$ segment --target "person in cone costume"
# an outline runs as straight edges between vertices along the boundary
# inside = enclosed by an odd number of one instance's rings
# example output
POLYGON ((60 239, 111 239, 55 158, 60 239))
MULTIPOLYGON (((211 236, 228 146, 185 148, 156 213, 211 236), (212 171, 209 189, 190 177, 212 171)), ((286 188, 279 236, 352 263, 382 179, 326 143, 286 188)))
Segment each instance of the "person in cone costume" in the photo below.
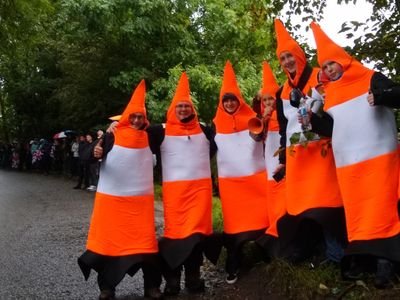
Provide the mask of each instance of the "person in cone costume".
POLYGON ((185 272, 185 285, 189 292, 195 293, 203 291, 205 286, 200 274, 200 268, 203 262, 203 253, 215 264, 219 255, 218 238, 214 239, 212 224, 212 186, 210 164, 210 157, 215 154, 216 149, 211 128, 204 126, 200 124, 190 94, 188 77, 184 71, 181 77, 174 96, 167 112, 167 118, 165 126, 159 125, 150 128, 150 134, 154 136, 161 160, 162 172, 162 187, 164 211, 164 233, 159 242, 160 253, 164 261, 164 269, 163 273, 166 280, 164 295, 175 295, 179 293, 180 289, 182 266, 185 272))
POLYGON ((346 257, 361 257, 367 255, 372 256, 376 262, 375 286, 380 289, 392 285, 392 281, 396 279, 394 273, 394 263, 400 262, 400 222, 397 208, 398 200, 397 191, 398 187, 399 161, 396 124, 393 112, 387 107, 380 105, 370 106, 367 100, 370 91, 374 92, 378 101, 383 104, 388 91, 388 82, 383 75, 365 67, 330 39, 316 23, 312 21, 311 26, 316 43, 318 62, 329 82, 325 84, 325 103, 324 110, 333 118, 332 146, 336 164, 336 169, 345 210, 349 244, 346 250, 346 257))
MULTIPOLYGON (((280 144, 282 149, 279 159, 280 163, 274 172, 279 172, 281 168, 286 167, 286 206, 287 214, 279 220, 278 227, 280 246, 283 256, 287 256, 292 262, 297 263, 313 255, 317 244, 325 240, 327 258, 338 263, 342 259, 345 240, 345 226, 343 206, 335 171, 335 165, 332 150, 329 146, 329 139, 315 134, 305 147, 299 143, 290 146, 290 139, 296 133, 304 131, 298 121, 299 97, 304 98, 310 93, 314 99, 322 98, 315 88, 318 84, 318 77, 319 69, 311 67, 307 62, 304 51, 290 35, 280 20, 276 19, 274 24, 277 42, 276 54, 287 79, 276 95, 276 106, 281 138, 280 144)), ((330 127, 325 127, 320 130, 330 131, 330 127)))
POLYGON ((153 159, 149 144, 147 133, 145 129, 148 124, 144 102, 145 98, 145 82, 142 80, 135 90, 129 103, 124 112, 114 133, 106 135, 102 141, 104 153, 87 242, 87 249, 77 260, 86 280, 90 275, 91 268, 98 272, 98 284, 101 291, 99 299, 112 299, 115 294, 115 288, 127 273, 132 276, 141 268, 143 272, 145 296, 156 299, 161 298, 159 288, 161 281, 161 271, 159 267, 158 248, 155 231, 154 214, 153 169, 153 159))
POLYGON ((231 63, 228 61, 225 66, 223 79, 217 111, 214 120, 216 132, 215 141, 218 147, 217 156, 218 178, 224 225, 224 244, 227 250, 226 270, 227 274, 226 282, 230 284, 236 282, 241 260, 243 244, 248 241, 255 240, 264 233, 268 226, 267 197, 265 186, 266 173, 263 156, 263 145, 255 141, 249 136, 248 121, 257 115, 242 98, 231 63))
POLYGON ((279 157, 275 155, 276 151, 280 148, 280 144, 279 125, 276 110, 276 94, 279 90, 279 86, 272 71, 270 66, 267 62, 263 62, 262 83, 262 87, 260 91, 260 115, 265 124, 265 129, 266 133, 265 137, 264 154, 265 164, 267 172, 267 190, 269 226, 263 235, 257 240, 257 244, 261 246, 268 256, 278 256, 279 249, 277 223, 280 218, 286 214, 286 201, 285 178, 280 178, 283 175, 284 169, 280 173, 274 173, 279 164, 279 157))

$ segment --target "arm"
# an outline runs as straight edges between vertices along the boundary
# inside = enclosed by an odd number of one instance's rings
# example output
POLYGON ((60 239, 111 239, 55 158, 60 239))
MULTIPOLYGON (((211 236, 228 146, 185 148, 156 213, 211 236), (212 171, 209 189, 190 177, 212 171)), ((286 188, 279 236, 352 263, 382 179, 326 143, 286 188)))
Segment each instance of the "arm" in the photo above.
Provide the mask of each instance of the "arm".
POLYGON ((333 119, 330 115, 325 112, 321 112, 320 115, 313 113, 311 113, 311 117, 310 122, 311 120, 312 129, 311 131, 319 135, 326 137, 332 137, 333 125, 333 119))
POLYGON ((205 126, 201 124, 200 123, 201 129, 202 127, 203 132, 210 143, 210 158, 214 157, 215 154, 217 150, 217 146, 215 142, 215 127, 205 126))
POLYGON ((280 164, 285 164, 286 162, 286 153, 284 149, 286 149, 286 133, 287 125, 288 121, 284 115, 283 108, 283 104, 282 100, 280 96, 281 92, 281 88, 277 93, 276 98, 276 103, 277 115, 279 126, 279 132, 281 137, 280 140, 280 149, 283 151, 280 151, 279 156, 279 160, 280 164))
POLYGON ((380 105, 384 105, 393 108, 400 108, 400 85, 395 83, 381 73, 375 72, 372 77, 370 87, 371 92, 368 96, 368 101, 371 106, 380 105))

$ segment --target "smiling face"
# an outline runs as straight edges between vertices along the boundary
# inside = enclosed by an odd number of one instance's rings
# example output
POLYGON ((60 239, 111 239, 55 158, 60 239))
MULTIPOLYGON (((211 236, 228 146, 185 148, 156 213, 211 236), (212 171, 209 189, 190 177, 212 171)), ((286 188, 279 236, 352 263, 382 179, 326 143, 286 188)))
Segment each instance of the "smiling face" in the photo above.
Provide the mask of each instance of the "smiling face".
POLYGON ((192 106, 190 102, 184 101, 180 101, 179 103, 178 101, 175 107, 175 113, 178 120, 181 121, 193 115, 194 111, 192 106))
POLYGON ((338 80, 342 75, 343 74, 343 70, 342 66, 338 63, 334 61, 325 61, 322 66, 322 70, 327 77, 332 81, 338 80))
POLYGON ((143 113, 137 112, 138 113, 133 113, 129 115, 129 121, 131 125, 131 127, 138 130, 142 129, 145 123, 145 117, 143 113))
POLYGON ((294 76, 296 73, 297 69, 297 65, 295 57, 289 52, 287 51, 285 51, 280 54, 279 59, 281 65, 284 70, 288 72, 291 76, 294 76))
POLYGON ((232 114, 236 112, 239 107, 239 101, 236 99, 232 98, 228 98, 223 100, 223 106, 226 112, 230 114, 232 114))

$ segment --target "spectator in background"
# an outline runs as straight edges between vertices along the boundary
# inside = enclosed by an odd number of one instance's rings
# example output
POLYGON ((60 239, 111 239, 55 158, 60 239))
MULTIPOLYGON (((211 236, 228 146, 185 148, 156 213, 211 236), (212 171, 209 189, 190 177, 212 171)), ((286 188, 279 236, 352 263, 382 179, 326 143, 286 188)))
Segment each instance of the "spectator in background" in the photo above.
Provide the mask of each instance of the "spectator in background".
POLYGON ((71 167, 70 172, 71 170, 71 176, 76 176, 78 175, 79 165, 79 136, 77 136, 73 142, 72 142, 70 150, 71 163, 71 167))
MULTIPOLYGON (((78 164, 78 182, 74 189, 81 189, 83 183, 83 189, 85 189, 90 186, 89 185, 89 181, 87 176, 85 176, 87 172, 86 169, 86 160, 88 143, 85 135, 79 135, 78 140, 79 140, 78 153, 79 157, 78 164)), ((88 154, 90 155, 90 151, 88 154)))
POLYGON ((88 153, 86 154, 85 152, 85 157, 87 160, 87 173, 89 185, 90 186, 86 189, 89 191, 96 191, 97 184, 98 178, 98 159, 92 156, 94 146, 97 144, 98 140, 94 141, 92 135, 87 133, 86 138, 88 143, 87 148, 88 153))

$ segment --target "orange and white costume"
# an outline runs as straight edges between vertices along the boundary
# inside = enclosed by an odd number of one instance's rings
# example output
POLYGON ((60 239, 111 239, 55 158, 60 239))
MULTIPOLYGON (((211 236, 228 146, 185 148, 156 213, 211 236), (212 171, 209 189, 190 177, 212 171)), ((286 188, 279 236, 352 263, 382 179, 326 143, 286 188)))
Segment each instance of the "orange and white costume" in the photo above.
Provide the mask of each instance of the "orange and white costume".
POLYGON ((263 155, 263 145, 250 137, 248 127, 248 121, 256 115, 250 107, 243 99, 237 84, 232 66, 229 61, 225 65, 223 82, 220 93, 220 99, 214 122, 216 129, 215 141, 218 147, 217 156, 218 176, 226 243, 231 244, 226 248, 238 248, 244 241, 257 239, 268 226, 268 220, 266 184, 266 173, 263 155), (239 101, 239 108, 232 114, 227 113, 223 106, 222 99, 225 93, 233 93, 239 101))
POLYGON ((338 237, 344 232, 343 207, 335 170, 335 164, 331 147, 326 147, 326 155, 321 155, 321 149, 329 140, 316 136, 313 140, 308 142, 307 148, 297 143, 290 152, 290 138, 294 133, 302 131, 298 118, 298 108, 293 106, 290 101, 290 93, 294 87, 302 86, 303 95, 309 94, 318 95, 314 87, 318 84, 317 79, 318 69, 312 69, 308 66, 304 52, 294 39, 290 35, 280 20, 275 19, 275 28, 277 39, 277 48, 276 52, 278 59, 283 52, 290 52, 295 58, 297 70, 294 78, 291 78, 291 74, 284 68, 288 78, 282 88, 280 95, 277 99, 277 107, 278 117, 283 114, 288 123, 280 127, 286 135, 286 204, 287 214, 284 222, 282 219, 278 222, 279 238, 284 245, 293 238, 296 232, 293 227, 304 219, 310 219, 315 221, 338 237), (342 226, 337 226, 338 222, 342 226))
POLYGON ((370 106, 367 101, 367 97, 374 71, 367 68, 348 54, 328 37, 314 21, 311 25, 316 42, 318 59, 320 65, 328 61, 338 62, 344 70, 342 77, 337 80, 328 82, 325 87, 325 105, 324 109, 334 120, 332 139, 332 146, 336 163, 337 175, 345 209, 348 238, 350 242, 346 254, 368 254, 393 260, 400 261, 400 224, 397 207, 398 199, 397 193, 399 180, 399 161, 396 125, 393 112, 385 106, 370 106))
POLYGON ((135 264, 143 262, 158 252, 158 248, 155 231, 154 216, 153 167, 152 153, 149 147, 147 132, 143 130, 138 130, 131 127, 129 121, 129 114, 136 112, 146 115, 144 103, 145 97, 145 82, 141 81, 133 94, 131 99, 122 116, 114 134, 114 144, 101 165, 100 174, 87 242, 87 251, 77 260, 87 280, 91 267, 97 271, 108 288, 114 288, 135 264))
MULTIPOLYGON (((274 110, 269 118, 267 125, 267 133, 265 143, 264 156, 267 173, 267 188, 268 210, 269 226, 265 232, 265 236, 263 236, 257 240, 257 243, 263 247, 269 253, 274 252, 274 249, 268 249, 274 247, 271 242, 276 240, 278 236, 277 222, 286 212, 286 182, 285 178, 277 182, 273 179, 274 172, 277 168, 279 164, 279 158, 275 153, 280 147, 280 142, 279 125, 276 110, 274 110)), ((275 98, 275 96, 279 88, 270 66, 267 62, 263 62, 263 77, 261 95, 269 95, 275 98)), ((264 107, 262 102, 262 112, 263 114, 264 107)))
POLYGON ((165 127, 165 136, 160 146, 163 182, 162 186, 165 224, 164 237, 160 242, 160 252, 172 270, 178 267, 186 260, 196 245, 203 242, 205 238, 212 234, 212 187, 210 165, 210 142, 204 134, 199 122, 190 96, 189 83, 186 73, 182 73, 176 92, 167 113, 167 119, 165 127), (175 110, 178 102, 188 102, 192 107, 195 114, 189 122, 181 122, 176 116, 175 110))

